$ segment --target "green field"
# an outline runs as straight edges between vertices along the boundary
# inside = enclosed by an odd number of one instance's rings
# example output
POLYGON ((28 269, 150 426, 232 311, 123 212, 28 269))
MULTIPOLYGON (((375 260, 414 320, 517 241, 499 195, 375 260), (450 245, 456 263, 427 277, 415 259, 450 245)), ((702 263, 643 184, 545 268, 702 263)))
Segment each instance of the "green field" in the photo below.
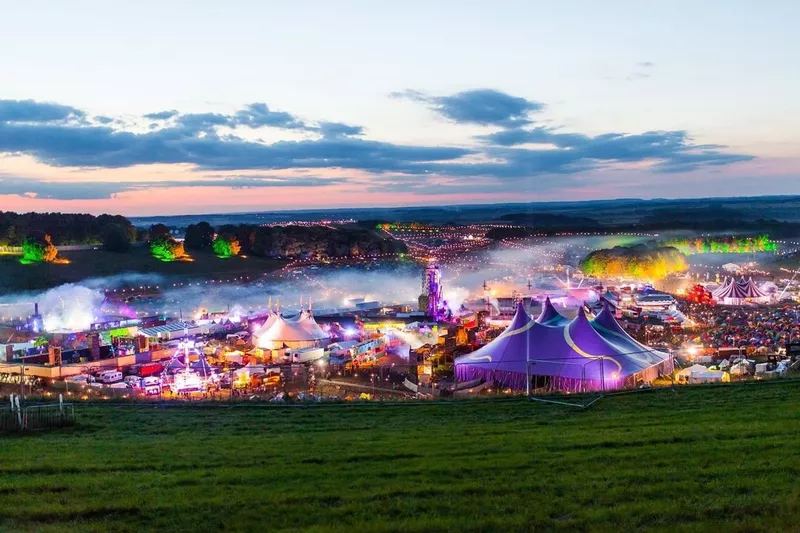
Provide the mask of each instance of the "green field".
POLYGON ((100 250, 62 252, 58 255, 70 260, 70 264, 43 264, 21 265, 16 256, 0 256, 0 291, 12 292, 50 288, 65 283, 75 283, 87 278, 113 276, 130 272, 153 274, 159 274, 184 280, 188 278, 215 278, 228 279, 244 275, 258 276, 281 267, 286 262, 256 257, 220 259, 209 252, 192 252, 193 262, 162 262, 151 256, 147 247, 139 246, 126 253, 117 253, 100 250))
POLYGON ((796 531, 800 529, 800 382, 683 389, 607 397, 588 410, 518 400, 468 401, 453 404, 363 405, 300 407, 230 407, 77 406, 78 425, 73 429, 0 439, 0 531, 70 532, 95 531, 355 531, 635 531, 796 531))

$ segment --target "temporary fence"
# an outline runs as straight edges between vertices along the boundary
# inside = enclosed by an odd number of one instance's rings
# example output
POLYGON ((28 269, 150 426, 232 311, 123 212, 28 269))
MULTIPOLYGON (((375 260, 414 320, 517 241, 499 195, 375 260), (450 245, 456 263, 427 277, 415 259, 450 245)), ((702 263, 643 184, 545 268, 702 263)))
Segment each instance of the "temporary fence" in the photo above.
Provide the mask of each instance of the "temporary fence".
POLYGON ((0 407, 0 433, 9 433, 18 430, 19 426, 17 419, 17 414, 12 408, 4 406, 5 407, 0 407))
POLYGON ((0 433, 8 433, 18 431, 33 431, 72 426, 75 422, 75 413, 73 404, 64 402, 60 395, 58 403, 25 405, 21 404, 19 395, 11 395, 9 405, 0 409, 0 433))
POLYGON ((593 359, 585 361, 562 361, 558 363, 560 370, 558 376, 540 373, 538 367, 547 365, 552 370, 553 360, 528 360, 526 396, 531 400, 587 408, 600 399, 607 391, 619 386, 614 378, 606 378, 605 369, 608 364, 602 359, 593 359))
MULTIPOLYGON (((575 406, 584 408, 588 407, 606 395, 641 390, 657 378, 671 377, 674 365, 672 356, 658 364, 645 369, 640 372, 625 376, 620 373, 618 363, 610 357, 599 357, 584 360, 530 359, 526 361, 524 373, 517 371, 505 371, 497 368, 498 364, 491 362, 482 363, 470 362, 471 367, 484 367, 469 374, 481 377, 482 387, 470 387, 470 391, 479 390, 489 392, 494 388, 498 393, 509 392, 526 395, 530 400, 575 406)), ((457 385, 455 390, 463 390, 462 385, 457 385)))

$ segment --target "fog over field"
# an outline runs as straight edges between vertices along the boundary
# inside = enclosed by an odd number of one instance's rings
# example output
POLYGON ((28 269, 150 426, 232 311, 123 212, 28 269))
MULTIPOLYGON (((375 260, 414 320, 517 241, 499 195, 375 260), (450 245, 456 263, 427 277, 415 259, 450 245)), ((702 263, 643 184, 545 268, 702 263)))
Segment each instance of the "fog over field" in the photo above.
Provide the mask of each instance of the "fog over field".
MULTIPOLYGON (((85 328, 105 315, 135 316, 136 312, 178 314, 190 319, 200 309, 248 314, 266 311, 270 301, 288 313, 296 312, 300 307, 301 297, 305 306, 312 301, 314 309, 321 312, 353 306, 349 300, 357 298, 391 304, 407 303, 415 306, 422 289, 422 265, 417 263, 385 263, 357 266, 296 268, 246 284, 216 284, 203 280, 178 280, 155 274, 129 273, 66 284, 44 291, 21 292, 0 296, 0 317, 24 317, 33 313, 33 303, 38 302, 48 330, 85 328), (120 305, 114 297, 107 299, 104 291, 108 290, 159 286, 161 297, 136 299, 128 305, 120 305)), ((457 261, 441 266, 445 299, 454 311, 469 297, 482 295, 481 286, 485 280, 500 288, 500 283, 524 286, 528 278, 523 274, 525 269, 561 262, 569 245, 584 241, 576 239, 565 239, 561 242, 545 241, 530 249, 502 248, 477 252, 471 261, 457 261)), ((535 279, 538 289, 555 289, 564 284, 555 278, 539 276, 535 279)))

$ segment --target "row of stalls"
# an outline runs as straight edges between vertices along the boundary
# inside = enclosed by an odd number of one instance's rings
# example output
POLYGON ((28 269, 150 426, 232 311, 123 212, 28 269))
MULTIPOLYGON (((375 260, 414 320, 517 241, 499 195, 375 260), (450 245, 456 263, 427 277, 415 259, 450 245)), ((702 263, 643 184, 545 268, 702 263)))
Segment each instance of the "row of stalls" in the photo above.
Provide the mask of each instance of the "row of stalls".
POLYGON ((773 362, 758 362, 742 358, 735 361, 723 360, 717 365, 707 366, 696 363, 675 373, 675 380, 679 383, 697 384, 706 383, 725 383, 730 381, 732 377, 741 378, 752 376, 758 378, 766 378, 785 375, 790 371, 792 363, 789 359, 773 362))

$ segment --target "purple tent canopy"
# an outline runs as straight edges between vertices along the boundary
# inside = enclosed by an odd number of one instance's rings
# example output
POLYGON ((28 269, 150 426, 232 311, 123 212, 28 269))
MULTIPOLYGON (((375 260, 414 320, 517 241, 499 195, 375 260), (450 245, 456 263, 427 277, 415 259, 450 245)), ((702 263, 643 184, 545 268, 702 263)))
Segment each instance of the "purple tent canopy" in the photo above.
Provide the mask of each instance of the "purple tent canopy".
POLYGON ((762 291, 756 284, 751 276, 743 287, 747 298, 764 298, 768 295, 762 291))
POLYGON ((559 313, 555 308, 548 297, 546 297, 540 314, 536 321, 538 323, 549 326, 563 326, 570 322, 570 320, 559 313))
POLYGON ((198 360, 190 364, 190 368, 205 378, 210 377, 214 373, 214 369, 208 362, 205 357, 201 355, 198 360))
POLYGON ((173 371, 182 370, 186 368, 186 366, 182 360, 180 360, 184 357, 182 353, 181 355, 174 355, 171 359, 166 367, 168 371, 169 370, 173 371))
POLYGON ((548 376, 550 390, 578 392, 585 390, 605 390, 618 388, 637 381, 652 382, 661 372, 672 372, 672 361, 669 355, 651 349, 632 339, 616 321, 608 306, 593 320, 588 320, 582 307, 573 321, 567 321, 546 302, 540 318, 532 322, 520 304, 510 326, 494 341, 470 354, 457 358, 455 362, 457 379, 468 380, 479 378, 495 381, 506 387, 519 390, 526 389, 526 381, 531 376, 548 376))
POLYGON ((765 299, 769 297, 755 284, 751 276, 747 281, 743 276, 740 281, 736 281, 732 278, 728 280, 719 288, 713 292, 715 299, 720 302, 726 304, 740 305, 748 301, 753 300, 765 299))

